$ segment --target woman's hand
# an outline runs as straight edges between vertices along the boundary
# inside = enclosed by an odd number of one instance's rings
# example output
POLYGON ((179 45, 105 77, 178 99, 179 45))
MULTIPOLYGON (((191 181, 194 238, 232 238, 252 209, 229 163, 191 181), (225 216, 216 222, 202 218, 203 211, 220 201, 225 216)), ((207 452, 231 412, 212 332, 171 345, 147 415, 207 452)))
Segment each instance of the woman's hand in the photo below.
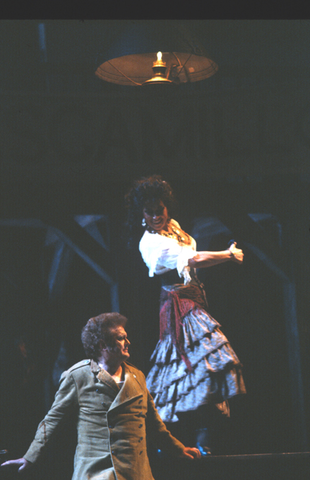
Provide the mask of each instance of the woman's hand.
POLYGON ((183 451, 182 456, 183 458, 187 458, 192 460, 201 458, 201 453, 198 448, 185 447, 183 451))
POLYGON ((236 247, 237 243, 235 242, 229 247, 228 251, 229 250, 231 256, 231 260, 237 263, 241 264, 243 261, 243 259, 244 255, 242 250, 236 247))
POLYGON ((16 465, 18 468, 19 466, 18 470, 19 472, 32 466, 32 463, 28 461, 24 458, 18 458, 20 459, 10 460, 9 460, 0 465, 2 466, 0 467, 11 465, 16 465))

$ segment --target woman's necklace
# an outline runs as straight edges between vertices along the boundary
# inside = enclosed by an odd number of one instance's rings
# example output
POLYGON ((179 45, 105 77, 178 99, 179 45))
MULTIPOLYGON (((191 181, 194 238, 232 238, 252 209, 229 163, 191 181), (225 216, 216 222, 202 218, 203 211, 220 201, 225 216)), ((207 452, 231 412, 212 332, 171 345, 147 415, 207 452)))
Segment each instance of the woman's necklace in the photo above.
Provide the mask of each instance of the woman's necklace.
POLYGON ((171 238, 176 239, 179 243, 186 244, 190 244, 190 240, 188 235, 185 232, 169 223, 167 226, 169 230, 161 230, 160 235, 171 238))

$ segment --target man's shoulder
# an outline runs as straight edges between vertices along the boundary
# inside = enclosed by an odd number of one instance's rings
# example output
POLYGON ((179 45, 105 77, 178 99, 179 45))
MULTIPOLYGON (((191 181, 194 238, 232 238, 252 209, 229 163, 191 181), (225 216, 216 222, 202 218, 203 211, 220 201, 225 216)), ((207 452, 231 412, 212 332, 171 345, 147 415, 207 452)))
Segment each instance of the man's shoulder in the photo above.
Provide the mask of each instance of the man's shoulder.
POLYGON ((84 359, 86 360, 82 360, 71 366, 70 368, 63 372, 62 376, 66 376, 71 373, 77 371, 81 371, 81 369, 85 369, 85 367, 88 368, 88 367, 91 363, 91 360, 89 359, 84 359))
POLYGON ((91 361, 90 359, 85 359, 78 362, 69 368, 67 371, 70 372, 77 369, 90 365, 91 361))

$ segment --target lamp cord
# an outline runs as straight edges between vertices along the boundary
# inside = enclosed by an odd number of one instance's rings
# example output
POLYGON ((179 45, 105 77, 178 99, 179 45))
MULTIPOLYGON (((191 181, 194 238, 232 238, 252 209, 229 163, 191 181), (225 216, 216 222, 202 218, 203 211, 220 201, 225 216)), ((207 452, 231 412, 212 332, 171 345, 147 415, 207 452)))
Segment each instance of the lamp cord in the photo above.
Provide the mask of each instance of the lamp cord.
POLYGON ((136 85, 140 86, 143 85, 134 81, 129 77, 122 72, 114 65, 109 61, 107 62, 113 67, 123 76, 136 85))
POLYGON ((177 77, 179 77, 180 74, 183 69, 184 69, 185 73, 187 77, 188 77, 186 69, 185 70, 184 68, 189 59, 191 58, 192 54, 190 53, 188 58, 187 59, 184 63, 183 65, 180 60, 175 53, 176 52, 172 52, 172 53, 175 57, 177 60, 179 64, 179 66, 181 66, 182 67, 178 73, 177 77))

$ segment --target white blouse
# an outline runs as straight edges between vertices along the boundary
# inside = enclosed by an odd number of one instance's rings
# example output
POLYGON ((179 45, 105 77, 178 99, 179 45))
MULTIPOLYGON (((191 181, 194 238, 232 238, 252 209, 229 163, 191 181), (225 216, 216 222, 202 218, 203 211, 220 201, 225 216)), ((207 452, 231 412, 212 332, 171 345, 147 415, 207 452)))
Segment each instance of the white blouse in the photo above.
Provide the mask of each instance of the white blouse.
MULTIPOLYGON (((143 259, 149 270, 149 276, 159 275, 174 269, 176 268, 180 277, 184 277, 184 284, 188 283, 191 279, 189 274, 190 268, 188 265, 188 260, 196 255, 196 241, 190 236, 191 244, 189 245, 180 244, 176 238, 167 237, 156 233, 151 233, 146 230, 141 239, 139 245, 139 249, 143 259)), ((175 227, 180 228, 180 225, 174 220, 171 221, 175 227)))

